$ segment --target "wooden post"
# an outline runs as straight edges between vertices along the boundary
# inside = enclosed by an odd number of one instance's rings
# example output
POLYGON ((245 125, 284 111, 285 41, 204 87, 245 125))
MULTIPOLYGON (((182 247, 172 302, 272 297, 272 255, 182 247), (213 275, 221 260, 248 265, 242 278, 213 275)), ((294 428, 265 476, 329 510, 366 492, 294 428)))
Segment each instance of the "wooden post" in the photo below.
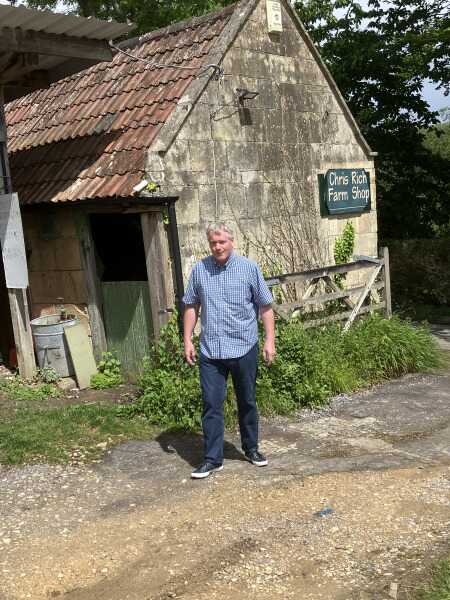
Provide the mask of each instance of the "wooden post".
MULTIPOLYGON (((27 297, 27 290, 20 288, 8 288, 8 295, 10 306, 11 319, 12 323, 19 371, 20 375, 25 378, 31 378, 35 374, 36 366, 27 297)), ((6 140, 6 129, 3 105, 3 89, 0 85, 0 174, 3 178, 2 184, 3 190, 6 194, 12 194, 11 178, 7 153, 6 140)), ((24 268, 27 269, 26 258, 24 268)))
POLYGON ((173 304, 173 292, 171 293, 171 285, 172 279, 166 237, 163 220, 162 213, 149 212, 141 214, 141 221, 146 261, 153 329, 155 339, 159 338, 161 328, 168 322, 169 318, 168 308, 172 308, 173 304))
POLYGON ((78 212, 75 216, 79 242, 80 242, 81 263, 85 274, 88 299, 88 310, 94 355, 97 360, 101 359, 101 354, 106 351, 107 347, 105 331, 101 309, 102 301, 101 291, 96 269, 94 243, 92 238, 88 215, 85 213, 78 212))
POLYGON ((27 296, 25 289, 8 289, 8 293, 10 308, 19 372, 22 377, 29 379, 33 377, 36 371, 36 367, 33 343, 29 314, 27 296))
POLYGON ((382 247, 382 255, 384 263, 384 276, 385 298, 385 303, 386 305, 385 310, 386 318, 391 318, 392 316, 391 291, 390 272, 389 251, 388 247, 382 247))

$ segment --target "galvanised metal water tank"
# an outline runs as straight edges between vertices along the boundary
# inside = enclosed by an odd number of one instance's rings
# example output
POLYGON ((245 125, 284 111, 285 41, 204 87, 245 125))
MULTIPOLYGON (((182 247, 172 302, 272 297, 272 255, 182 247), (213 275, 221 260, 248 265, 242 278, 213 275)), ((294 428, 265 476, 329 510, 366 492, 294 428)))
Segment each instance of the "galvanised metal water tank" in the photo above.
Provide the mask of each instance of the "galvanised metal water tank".
POLYGON ((62 377, 72 376, 75 373, 64 333, 64 328, 74 326, 77 322, 77 318, 73 319, 61 320, 61 314, 53 314, 40 317, 32 320, 31 325, 37 356, 39 368, 50 366, 62 377))

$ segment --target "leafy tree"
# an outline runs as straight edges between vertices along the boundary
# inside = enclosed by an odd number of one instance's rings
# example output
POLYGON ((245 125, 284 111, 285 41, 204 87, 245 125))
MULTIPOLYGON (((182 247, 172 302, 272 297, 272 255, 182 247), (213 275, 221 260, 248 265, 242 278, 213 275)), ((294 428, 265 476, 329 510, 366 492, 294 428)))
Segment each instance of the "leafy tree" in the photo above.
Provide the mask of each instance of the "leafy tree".
POLYGON ((438 116, 422 97, 423 82, 428 77, 448 94, 450 85, 450 21, 447 2, 443 0, 368 0, 367 8, 353 0, 302 0, 295 3, 296 9, 327 64, 370 145, 379 155, 377 159, 378 204, 382 237, 431 237, 450 220, 450 166, 445 157, 431 153, 423 143, 423 131, 436 124, 438 116))
MULTIPOLYGON (((133 37, 191 17, 198 16, 230 4, 234 0, 93 0, 62 0, 62 4, 75 14, 86 17, 93 16, 102 19, 112 19, 122 22, 129 21, 137 25, 129 36, 133 37)), ((27 6, 35 8, 44 8, 55 9, 56 5, 61 5, 61 0, 27 0, 27 6)))

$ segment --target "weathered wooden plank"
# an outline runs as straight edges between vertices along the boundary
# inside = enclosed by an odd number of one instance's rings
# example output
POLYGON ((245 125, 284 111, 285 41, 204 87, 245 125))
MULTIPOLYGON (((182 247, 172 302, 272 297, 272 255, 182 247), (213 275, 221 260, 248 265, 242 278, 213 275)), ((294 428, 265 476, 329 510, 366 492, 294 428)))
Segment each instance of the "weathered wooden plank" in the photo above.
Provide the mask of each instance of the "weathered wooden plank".
POLYGON ((349 318, 344 327, 344 333, 348 330, 361 308, 361 306, 375 281, 376 278, 383 267, 384 266, 380 265, 375 268, 361 294, 350 315, 349 318))
POLYGON ((382 250, 384 265, 384 269, 383 276, 385 292, 386 314, 386 318, 391 318, 392 314, 391 293, 390 269, 389 254, 389 250, 387 247, 383 247, 382 250))
MULTIPOLYGON (((347 312, 340 313, 319 319, 304 322, 303 325, 305 329, 326 324, 328 323, 346 319, 351 315, 352 311, 345 311, 347 312)), ((385 309, 385 302, 383 302, 360 308, 358 315, 367 313, 376 310, 385 309)))
POLYGON ((95 256, 95 250, 90 227, 88 214, 81 212, 76 212, 74 216, 76 223, 81 252, 81 262, 84 270, 87 292, 87 302, 94 354, 97 360, 101 359, 101 354, 106 351, 107 345, 102 313, 101 308, 102 305, 100 283, 97 274, 95 256))
MULTIPOLYGON (((333 265, 318 269, 296 273, 284 274, 274 277, 266 278, 266 283, 270 286, 279 285, 318 278, 322 278, 328 275, 333 274, 342 273, 369 268, 374 266, 374 260, 369 261, 365 260, 363 260, 356 262, 347 263, 340 265, 333 265)), ((382 264, 380 260, 378 264, 382 264)))
POLYGON ((168 322, 169 314, 167 309, 172 307, 173 301, 170 297, 170 291, 169 282, 172 278, 170 268, 167 252, 167 242, 164 227, 162 212, 156 213, 149 212, 141 214, 141 219, 146 261, 154 335, 157 340, 159 337, 161 328, 168 322))
POLYGON ((89 388, 91 376, 97 372, 97 369, 90 341, 85 328, 80 322, 70 327, 65 327, 64 332, 74 368, 79 389, 89 388))
MULTIPOLYGON (((361 286, 350 288, 333 293, 325 294, 304 299, 291 303, 286 303, 278 304, 276 305, 282 309, 289 310, 295 310, 307 305, 322 304, 328 301, 334 300, 347 297, 361 292, 366 287, 362 284, 361 286)), ((371 291, 375 289, 382 289, 384 286, 384 282, 377 282, 372 286, 371 291)), ((354 306, 352 303, 352 310, 354 306)))
MULTIPOLYGON (((330 276, 326 276, 324 279, 326 282, 328 288, 332 289, 334 293, 338 293, 342 290, 338 286, 332 279, 330 276)), ((343 299, 346 305, 351 309, 353 309, 354 305, 354 304, 353 300, 352 302, 349 297, 345 295, 346 296, 342 296, 343 299)))
POLYGON ((8 289, 8 293, 10 308, 19 372, 21 376, 27 379, 32 378, 36 371, 36 367, 33 343, 26 290, 24 289, 8 289))

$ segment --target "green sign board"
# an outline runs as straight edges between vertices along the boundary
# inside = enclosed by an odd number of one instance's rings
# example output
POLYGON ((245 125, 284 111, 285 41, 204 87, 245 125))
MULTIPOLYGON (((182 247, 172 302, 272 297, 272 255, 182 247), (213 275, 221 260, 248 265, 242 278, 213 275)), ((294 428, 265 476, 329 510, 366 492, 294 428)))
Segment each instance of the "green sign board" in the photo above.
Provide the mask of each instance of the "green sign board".
POLYGON ((322 215, 335 215, 359 212, 370 211, 371 205, 370 183, 369 174, 364 169, 358 168, 353 169, 329 169, 325 175, 319 175, 319 182, 321 201, 321 211, 322 215))

